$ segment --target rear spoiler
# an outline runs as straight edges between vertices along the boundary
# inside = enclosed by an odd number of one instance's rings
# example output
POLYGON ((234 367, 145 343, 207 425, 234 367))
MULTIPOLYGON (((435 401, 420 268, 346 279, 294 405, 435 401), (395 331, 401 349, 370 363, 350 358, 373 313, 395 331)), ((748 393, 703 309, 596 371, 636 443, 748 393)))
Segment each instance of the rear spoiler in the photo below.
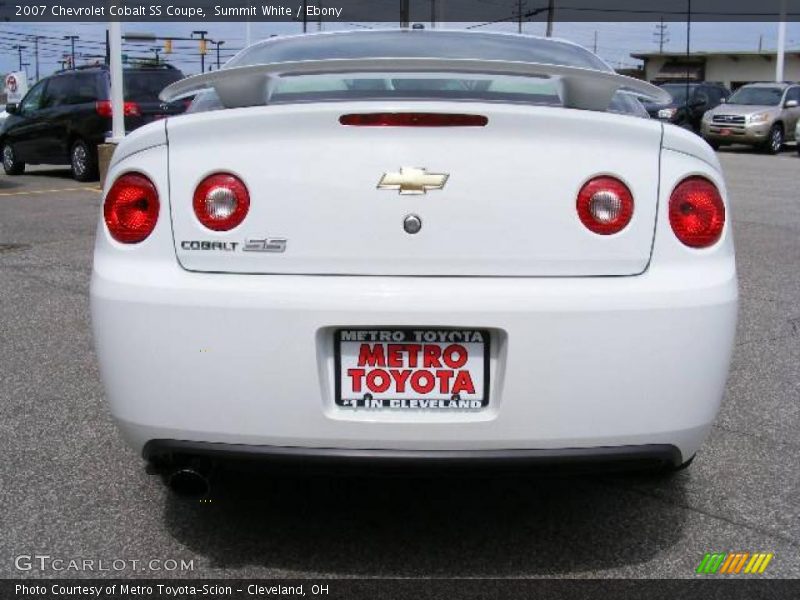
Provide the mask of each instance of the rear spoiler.
POLYGON ((672 97, 663 89, 643 81, 611 72, 559 65, 497 60, 425 58, 361 58, 357 59, 333 59, 283 62, 227 68, 204 74, 192 76, 171 84, 161 92, 160 99, 166 103, 209 89, 215 90, 224 107, 234 108, 267 104, 280 77, 344 73, 438 72, 526 76, 558 80, 563 106, 570 108, 606 111, 616 91, 624 90, 657 103, 668 103, 672 97))

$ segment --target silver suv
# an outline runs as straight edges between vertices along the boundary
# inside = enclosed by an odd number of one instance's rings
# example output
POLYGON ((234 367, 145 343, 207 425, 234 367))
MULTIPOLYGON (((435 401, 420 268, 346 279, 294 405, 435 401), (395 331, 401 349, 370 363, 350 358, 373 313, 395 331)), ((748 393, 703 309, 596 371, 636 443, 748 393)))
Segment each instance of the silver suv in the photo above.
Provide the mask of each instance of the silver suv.
POLYGON ((800 118, 800 85, 784 83, 755 83, 742 86, 722 104, 706 112, 703 117, 701 127, 701 134, 712 147, 717 148, 721 145, 738 143, 756 146, 772 154, 779 152, 784 142, 795 139, 795 128, 800 118))

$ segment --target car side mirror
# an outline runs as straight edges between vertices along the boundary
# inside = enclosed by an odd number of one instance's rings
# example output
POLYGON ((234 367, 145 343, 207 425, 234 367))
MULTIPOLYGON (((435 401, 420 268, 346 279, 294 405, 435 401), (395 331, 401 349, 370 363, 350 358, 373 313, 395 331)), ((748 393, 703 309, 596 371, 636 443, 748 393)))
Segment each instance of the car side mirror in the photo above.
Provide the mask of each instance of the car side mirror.
POLYGON ((9 114, 17 114, 19 109, 18 104, 14 103, 8 103, 5 108, 6 112, 9 114))
POLYGON ((798 106, 799 104, 797 100, 787 100, 785 103, 785 108, 794 108, 798 106))

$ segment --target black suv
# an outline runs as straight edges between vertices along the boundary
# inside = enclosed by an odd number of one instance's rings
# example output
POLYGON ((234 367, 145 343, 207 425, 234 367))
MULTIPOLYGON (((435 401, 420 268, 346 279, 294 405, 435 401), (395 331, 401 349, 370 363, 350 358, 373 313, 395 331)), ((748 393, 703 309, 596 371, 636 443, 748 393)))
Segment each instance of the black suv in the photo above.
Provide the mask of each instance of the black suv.
MULTIPOLYGON (((74 178, 79 181, 89 181, 97 178, 97 146, 110 136, 111 126, 110 79, 108 68, 104 66, 91 66, 62 71, 42 80, 33 86, 18 105, 10 104, 5 108, 9 115, 0 129, 0 150, 6 175, 17 175, 23 172, 26 164, 69 164, 74 178)), ((125 127, 128 132, 156 119, 182 113, 186 108, 185 102, 161 103, 157 96, 163 88, 183 77, 182 71, 163 63, 158 65, 137 65, 126 68, 123 73, 125 127)))
POLYGON ((659 86, 671 94, 672 102, 665 104, 658 104, 646 103, 645 106, 651 117, 670 122, 698 133, 700 130, 702 117, 705 112, 719 105, 722 101, 730 96, 730 92, 723 84, 712 82, 705 82, 679 83, 665 83, 659 86))

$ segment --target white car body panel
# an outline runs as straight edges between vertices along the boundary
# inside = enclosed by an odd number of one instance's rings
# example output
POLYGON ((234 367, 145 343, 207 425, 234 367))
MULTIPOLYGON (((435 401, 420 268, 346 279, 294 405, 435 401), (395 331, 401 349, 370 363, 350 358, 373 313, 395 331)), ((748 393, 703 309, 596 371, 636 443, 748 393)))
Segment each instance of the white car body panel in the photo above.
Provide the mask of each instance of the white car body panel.
POLYGON ((700 138, 659 122, 619 115, 554 107, 478 102, 364 101, 258 106, 187 115, 139 128, 119 145, 106 180, 105 195, 119 176, 132 171, 149 177, 159 194, 160 212, 154 231, 140 244, 115 242, 101 214, 97 231, 91 287, 92 324, 101 373, 112 412, 126 440, 141 453, 154 441, 327 451, 524 451, 599 450, 658 445, 677 449, 680 463, 699 450, 721 404, 734 342, 738 297, 730 208, 717 157, 700 138), (374 409, 337 405, 334 332, 341 328, 451 328, 489 331, 489 405, 474 409, 374 409), (678 241, 669 221, 669 199, 676 186, 688 176, 703 176, 718 187, 728 213, 721 238, 706 249, 692 249, 678 241), (633 221, 616 235, 600 236, 587 231, 576 214, 576 197, 583 182, 606 173, 622 179, 634 193, 633 221), (230 233, 216 233, 202 227, 192 209, 193 190, 204 177, 217 171, 237 174, 249 188, 251 203, 248 217, 230 233), (490 119, 486 128, 344 127, 337 120, 345 113, 403 111, 484 114, 490 119), (375 188, 381 175, 405 167, 422 167, 451 176, 444 189, 413 197, 375 188), (284 253, 196 252, 183 247, 188 239, 236 243, 269 236, 288 239, 284 253), (414 236, 403 232, 403 217, 411 212, 422 216, 423 230, 414 236))
MULTIPOLYGON (((732 237, 728 224, 719 243, 707 250, 692 250, 680 244, 670 230, 666 211, 670 191, 687 174, 703 174, 725 191, 720 173, 702 160, 666 149, 662 154, 658 222, 652 260, 645 274, 633 277, 532 278, 347 277, 192 273, 176 263, 169 219, 161 218, 153 234, 136 248, 113 242, 101 220, 98 231, 91 291, 94 332, 101 369, 112 410, 126 438, 138 451, 152 438, 315 448, 425 449, 510 449, 585 448, 658 443, 677 445, 685 460, 697 451, 717 411, 724 389, 735 330, 737 289, 732 237), (331 331, 337 326, 487 327, 496 333, 491 369, 492 403, 481 411, 346 411, 334 406, 331 331)), ((109 182, 132 167, 150 177, 161 193, 163 215, 169 210, 166 145, 141 151, 111 168, 109 182)))
POLYGON ((393 127, 345 127, 338 122, 342 114, 385 111, 385 102, 337 102, 227 110, 186 116, 168 122, 171 213, 179 262, 190 271, 290 274, 533 276, 625 275, 643 273, 649 260, 654 228, 662 127, 655 121, 558 108, 455 102, 393 102, 393 110, 487 115, 490 121, 486 127, 415 128, 393 127), (579 220, 574 206, 580 188, 592 176, 613 173, 629 186, 637 203, 632 222, 616 236, 598 236, 588 231, 579 220), (209 232, 190 210, 194 189, 203 178, 220 170, 238 175, 250 189, 251 205, 247 221, 228 233, 209 232), (400 196, 397 191, 376 189, 382 175, 405 167, 426 167, 429 172, 450 174, 444 189, 417 196, 400 196), (202 240, 238 243, 267 237, 287 238, 285 253, 200 252, 186 248, 184 242, 202 240), (424 223, 419 235, 409 236, 401 226, 407 214, 418 214, 424 223), (209 153, 205 140, 214 140, 214 151, 209 153))

